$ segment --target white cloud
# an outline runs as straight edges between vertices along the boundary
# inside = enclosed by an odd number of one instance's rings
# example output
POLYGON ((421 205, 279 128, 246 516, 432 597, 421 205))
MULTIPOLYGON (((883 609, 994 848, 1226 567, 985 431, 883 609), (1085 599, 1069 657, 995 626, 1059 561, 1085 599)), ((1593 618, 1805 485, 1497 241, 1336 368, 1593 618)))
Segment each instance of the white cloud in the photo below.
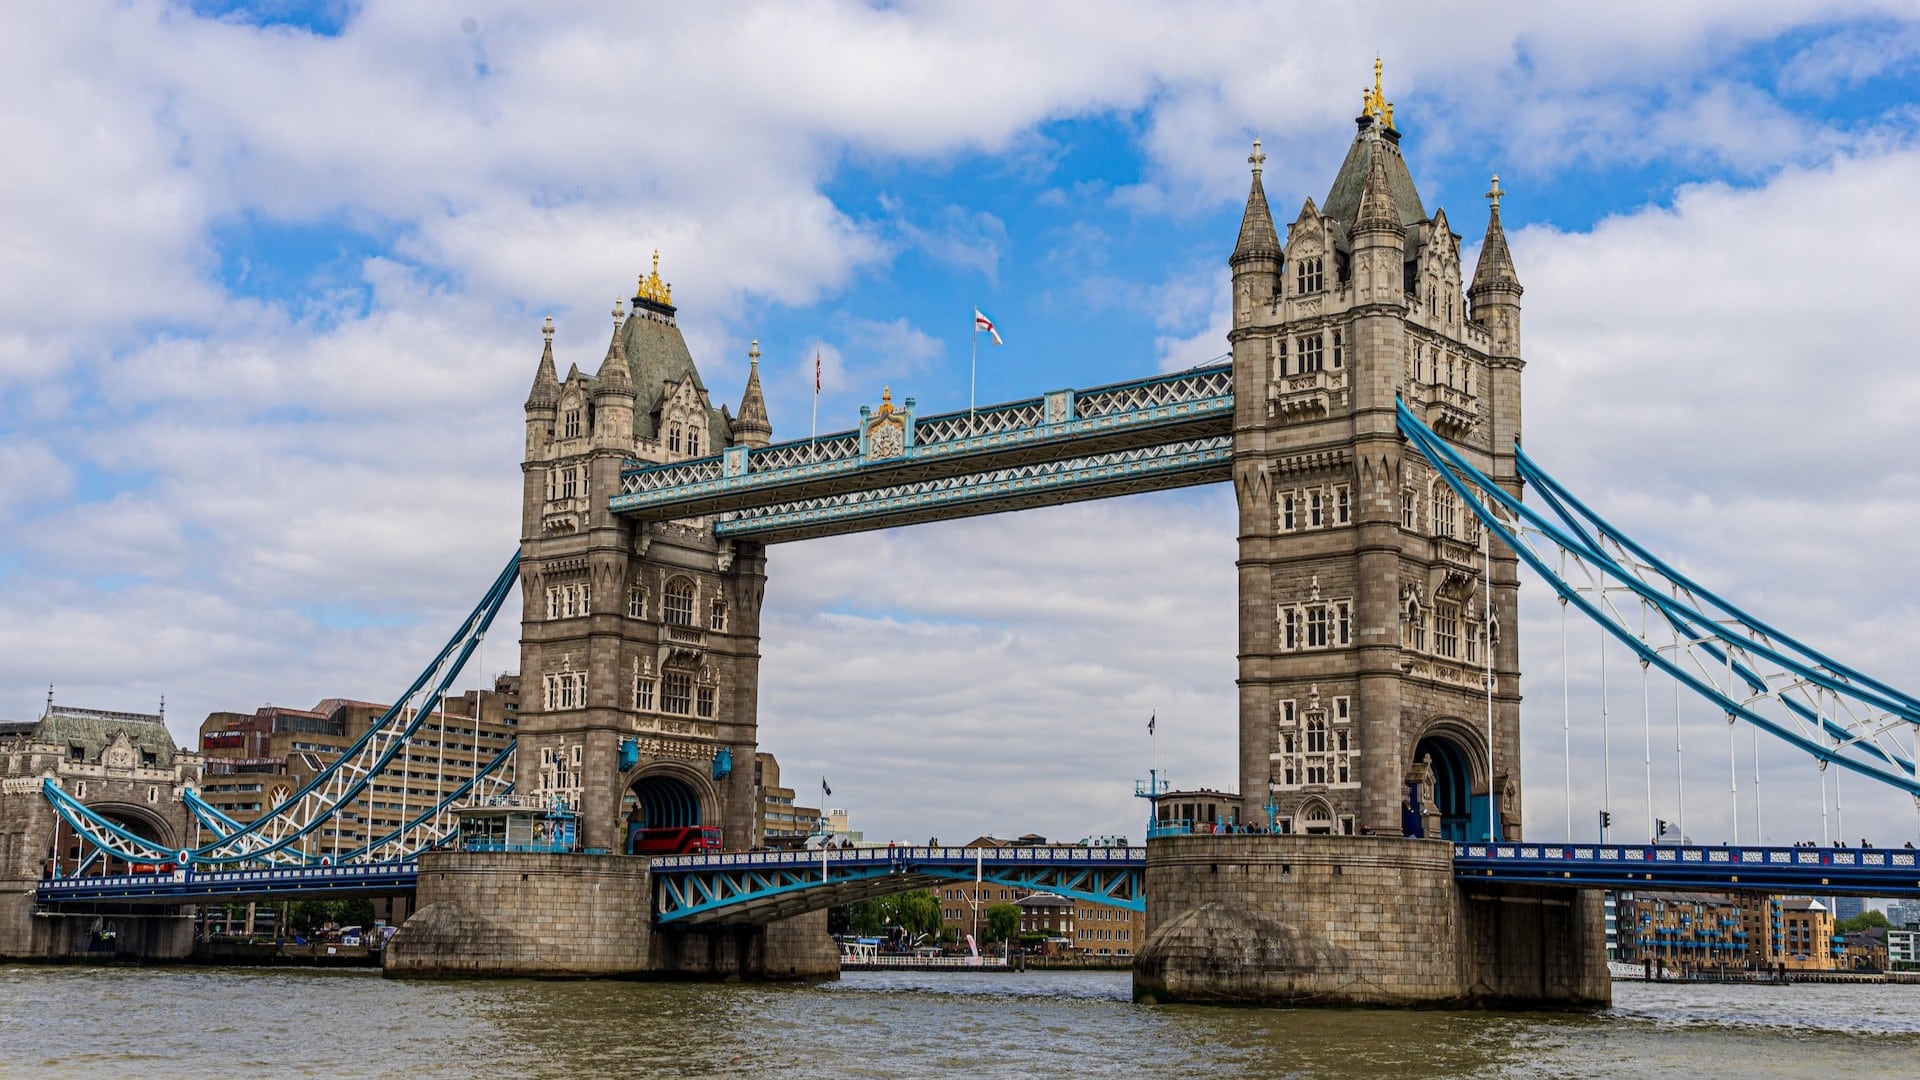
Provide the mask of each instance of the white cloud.
MULTIPOLYGON (((1529 446, 1599 504, 1810 638, 1897 669, 1912 651, 1903 567, 1915 481, 1903 452, 1916 391, 1897 345, 1915 169, 1896 116, 1880 131, 1837 133, 1721 73, 1718 60, 1855 6, 1718 4, 1532 5, 1488 17, 1483 5, 1426 5, 1385 23, 1358 12, 1240 3, 1176 10, 1155 4, 864 5, 827 2, 700 8, 644 20, 619 3, 527 11, 503 2, 368 4, 335 39, 200 18, 172 4, 76 2, 18 11, 0 47, 10 168, 0 173, 0 424, 0 509, 29 523, 7 547, 0 677, 6 711, 27 712, 51 677, 67 699, 133 706, 167 691, 179 716, 340 693, 381 698, 465 608, 515 535, 520 412, 541 313, 555 312, 562 363, 598 364, 610 305, 658 246, 710 383, 737 386, 756 310, 830 303, 910 243, 992 278, 1015 249, 1003 219, 960 204, 892 226, 834 204, 826 185, 847 162, 936 164, 973 151, 1038 178, 1059 158, 1038 126, 1063 117, 1119 116, 1138 132, 1146 174, 1082 184, 1058 203, 1107 198, 1180 220, 1245 195, 1245 137, 1266 137, 1270 191, 1323 191, 1374 48, 1426 153, 1518 161, 1550 183, 1576 164, 1681 160, 1763 181, 1749 190, 1706 185, 1578 235, 1526 229, 1514 238, 1529 301, 1529 446), (224 285, 214 230, 253 223, 311 229, 340 221, 378 242, 342 291, 286 303, 235 295, 224 285)), ((1115 783, 1140 771, 1139 713, 1159 708, 1177 781, 1228 784, 1233 772, 1231 513, 1216 491, 794 546, 776 551, 767 647, 767 741, 797 769, 842 772, 879 831, 1126 831, 1139 814, 1115 783)), ((1101 269, 1085 285, 1123 303, 1149 294, 1171 312, 1153 348, 1166 369, 1224 352, 1225 292, 1217 266, 1101 269)), ((933 362, 942 346, 910 321, 833 321, 820 327, 828 388, 846 394, 933 362)), ((1850 85, 1877 72, 1873 39, 1820 37, 1787 76, 1797 86, 1850 85)), ((796 422, 810 394, 810 347, 764 372, 796 422)))

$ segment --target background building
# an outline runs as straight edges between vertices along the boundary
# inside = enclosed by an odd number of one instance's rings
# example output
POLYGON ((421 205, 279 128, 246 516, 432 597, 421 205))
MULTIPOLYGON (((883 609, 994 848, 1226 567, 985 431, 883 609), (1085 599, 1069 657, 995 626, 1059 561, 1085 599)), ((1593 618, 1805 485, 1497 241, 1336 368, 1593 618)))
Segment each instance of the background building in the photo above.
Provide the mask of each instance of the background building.
POLYGON ((780 767, 774 754, 758 751, 754 756, 754 782, 757 795, 752 847, 776 849, 802 847, 811 835, 821 831, 822 814, 819 809, 796 804, 796 789, 782 786, 780 767))
MULTIPOLYGON (((206 763, 200 788, 203 799, 242 824, 250 823, 280 805, 359 740, 389 707, 378 703, 330 697, 306 711, 268 705, 252 713, 214 712, 201 724, 200 741, 206 763)), ((351 849, 394 830, 438 804, 452 790, 514 742, 517 729, 518 677, 502 674, 489 691, 473 690, 449 698, 423 722, 393 763, 338 819, 305 838, 307 854, 325 854, 332 848, 351 849)))
POLYGON ((1672 970, 1745 966, 1749 950, 1739 902, 1728 895, 1706 893, 1635 893, 1620 893, 1616 898, 1618 959, 1637 964, 1652 960, 1672 970))

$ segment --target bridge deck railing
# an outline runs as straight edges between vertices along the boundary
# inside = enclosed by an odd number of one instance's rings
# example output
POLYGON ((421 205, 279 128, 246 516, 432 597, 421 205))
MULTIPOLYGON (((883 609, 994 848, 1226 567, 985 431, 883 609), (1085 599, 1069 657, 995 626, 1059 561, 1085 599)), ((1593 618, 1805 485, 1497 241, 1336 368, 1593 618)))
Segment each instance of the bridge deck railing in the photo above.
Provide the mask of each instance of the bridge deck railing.
POLYGON ((1137 866, 1145 864, 1145 847, 1055 847, 995 849, 939 846, 865 846, 837 849, 684 855, 655 857, 650 868, 655 873, 669 873, 765 867, 803 868, 807 867, 931 863, 977 863, 993 867, 1054 865, 1137 866))

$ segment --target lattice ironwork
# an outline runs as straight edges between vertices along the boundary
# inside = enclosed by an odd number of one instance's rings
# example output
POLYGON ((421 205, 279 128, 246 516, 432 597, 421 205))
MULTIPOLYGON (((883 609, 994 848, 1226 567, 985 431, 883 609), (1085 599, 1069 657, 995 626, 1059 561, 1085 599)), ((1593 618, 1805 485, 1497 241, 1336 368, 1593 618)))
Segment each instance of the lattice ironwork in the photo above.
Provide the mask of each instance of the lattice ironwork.
POLYGON ((1079 418, 1090 419, 1114 414, 1223 397, 1231 397, 1234 391, 1232 366, 1228 364, 1202 368, 1156 379, 1091 389, 1076 395, 1075 410, 1079 418))
POLYGON ((1044 423, 1045 415, 1042 399, 1033 399, 979 410, 971 414, 960 412, 915 419, 914 440, 917 446, 928 447, 984 435, 993 435, 1037 427, 1044 423))
POLYGON ((721 456, 710 456, 676 463, 651 465, 624 470, 622 476, 622 492, 626 494, 655 491, 720 479, 723 475, 723 460, 721 456))
POLYGON ((1231 458, 1232 436, 1222 435, 999 469, 918 482, 869 488, 820 497, 756 506, 728 515, 715 525, 716 536, 734 536, 834 521, 1011 497, 1224 465, 1231 458))
POLYGON ((858 433, 844 432, 805 441, 788 442, 750 450, 747 458, 749 474, 753 474, 799 468, 859 457, 860 447, 858 433))

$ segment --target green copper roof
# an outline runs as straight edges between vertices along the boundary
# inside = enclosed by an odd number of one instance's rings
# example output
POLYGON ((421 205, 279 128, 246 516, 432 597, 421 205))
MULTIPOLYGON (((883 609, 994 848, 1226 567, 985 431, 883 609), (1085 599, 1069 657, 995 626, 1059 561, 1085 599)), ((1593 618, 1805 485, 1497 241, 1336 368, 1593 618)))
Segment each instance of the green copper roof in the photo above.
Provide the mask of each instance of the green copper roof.
POLYGON ((82 746, 85 761, 97 761, 116 733, 125 732, 134 748, 155 754, 157 768, 171 768, 176 745, 159 715, 126 713, 55 706, 37 722, 30 741, 64 746, 82 746))
POLYGON ((1366 176, 1376 153, 1382 154, 1386 177, 1402 226, 1409 226, 1427 220, 1427 215, 1394 136, 1373 129, 1372 119, 1364 118, 1363 126, 1352 144, 1321 209, 1322 213, 1350 226, 1356 219, 1366 176))
MULTIPOLYGON (((623 342, 636 392, 635 433, 646 438, 657 438, 654 420, 668 382, 678 382, 690 375, 698 389, 705 393, 706 388, 683 337, 671 315, 652 311, 652 305, 636 304, 635 314, 625 321, 623 342)), ((717 448, 728 444, 728 425, 717 409, 709 409, 709 446, 717 448)))

